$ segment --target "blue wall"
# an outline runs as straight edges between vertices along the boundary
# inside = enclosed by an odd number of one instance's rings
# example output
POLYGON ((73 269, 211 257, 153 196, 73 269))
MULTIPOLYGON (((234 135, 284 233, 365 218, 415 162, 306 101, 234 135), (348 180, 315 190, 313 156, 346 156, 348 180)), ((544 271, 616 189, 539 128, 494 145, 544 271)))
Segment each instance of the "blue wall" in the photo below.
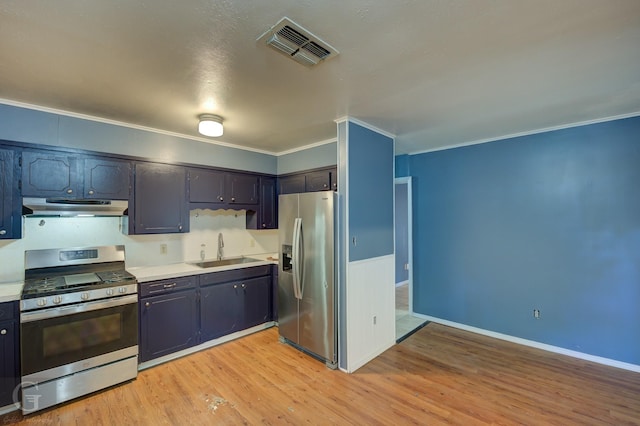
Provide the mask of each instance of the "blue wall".
POLYGON ((350 243, 349 256, 349 261, 362 260, 392 254, 394 250, 394 207, 393 203, 394 183, 394 144, 393 139, 356 124, 348 122, 348 201, 349 239, 350 243), (352 243, 352 237, 357 237, 357 246, 352 243))
POLYGON ((188 163, 275 174, 277 173, 277 158, 273 155, 235 148, 149 131, 40 111, 0 104, 0 139, 14 141, 83 149, 101 152, 135 156, 159 161, 188 163))
POLYGON ((414 308, 416 312, 476 327, 633 364, 640 365, 640 117, 626 119, 412 156, 408 165, 413 177, 414 257, 414 308), (533 308, 541 310, 541 318, 537 320, 532 316, 533 308))
POLYGON ((328 166, 335 166, 337 163, 337 142, 331 142, 325 144, 278 156, 277 161, 277 174, 284 174, 328 166))
POLYGON ((410 164, 410 156, 405 154, 395 156, 395 178, 401 177, 405 177, 410 176, 409 166, 410 164))

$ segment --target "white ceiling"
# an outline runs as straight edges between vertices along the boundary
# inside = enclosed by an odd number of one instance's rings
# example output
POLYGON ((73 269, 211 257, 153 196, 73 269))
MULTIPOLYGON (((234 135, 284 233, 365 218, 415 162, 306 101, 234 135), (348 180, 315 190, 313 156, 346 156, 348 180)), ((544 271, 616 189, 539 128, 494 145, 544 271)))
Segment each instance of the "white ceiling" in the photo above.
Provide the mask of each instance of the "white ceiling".
POLYGON ((215 0, 135 0, 3 0, 0 4, 0 99, 109 119, 196 137, 197 115, 209 111, 225 118, 225 133, 218 141, 277 153, 337 137, 334 120, 348 115, 396 135, 398 153, 412 153, 572 123, 640 112, 640 0, 215 0), (287 16, 339 50, 338 56, 310 69, 255 41, 282 17, 287 16))

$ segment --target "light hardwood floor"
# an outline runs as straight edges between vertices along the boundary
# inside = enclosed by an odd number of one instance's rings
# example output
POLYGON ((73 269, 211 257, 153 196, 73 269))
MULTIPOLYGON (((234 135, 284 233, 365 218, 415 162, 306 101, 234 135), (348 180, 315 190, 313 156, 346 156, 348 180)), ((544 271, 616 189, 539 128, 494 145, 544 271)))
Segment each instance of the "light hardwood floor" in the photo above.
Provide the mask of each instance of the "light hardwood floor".
POLYGON ((112 425, 325 424, 357 425, 448 424, 472 425, 483 424, 571 425, 576 424, 640 424, 640 374, 562 356, 431 323, 353 374, 329 370, 321 363, 277 341, 277 329, 273 328, 140 372, 137 380, 25 418, 16 413, 0 416, 0 424, 57 425, 112 425))

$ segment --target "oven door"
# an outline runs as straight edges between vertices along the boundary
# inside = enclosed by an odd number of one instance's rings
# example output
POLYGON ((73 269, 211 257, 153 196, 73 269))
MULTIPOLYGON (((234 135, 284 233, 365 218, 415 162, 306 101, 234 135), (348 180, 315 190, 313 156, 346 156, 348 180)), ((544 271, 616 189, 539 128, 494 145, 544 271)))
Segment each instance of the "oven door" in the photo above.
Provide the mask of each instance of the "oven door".
POLYGON ((52 379, 130 356, 137 356, 138 351, 137 342, 138 319, 137 306, 137 295, 129 295, 123 297, 21 313, 21 366, 23 379, 36 383, 52 379))

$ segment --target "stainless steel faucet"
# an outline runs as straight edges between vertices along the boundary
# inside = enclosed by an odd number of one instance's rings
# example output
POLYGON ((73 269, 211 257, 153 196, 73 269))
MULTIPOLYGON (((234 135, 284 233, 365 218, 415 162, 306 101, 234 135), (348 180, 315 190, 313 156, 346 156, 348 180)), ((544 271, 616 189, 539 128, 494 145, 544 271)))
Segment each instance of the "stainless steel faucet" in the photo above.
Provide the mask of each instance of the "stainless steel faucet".
POLYGON ((222 233, 219 233, 218 236, 218 245, 217 256, 217 260, 222 260, 223 256, 223 250, 224 244, 223 237, 222 233))

